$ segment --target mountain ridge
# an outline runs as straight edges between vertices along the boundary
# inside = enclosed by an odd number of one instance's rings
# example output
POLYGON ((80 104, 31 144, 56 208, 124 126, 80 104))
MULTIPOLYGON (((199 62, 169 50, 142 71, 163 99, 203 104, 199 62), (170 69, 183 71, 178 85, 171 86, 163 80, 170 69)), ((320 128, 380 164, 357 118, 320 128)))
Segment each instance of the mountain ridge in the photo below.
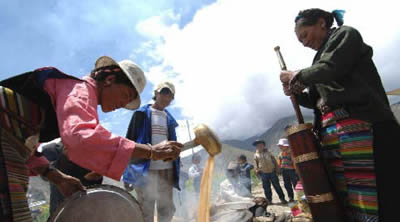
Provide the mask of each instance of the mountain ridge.
MULTIPOLYGON (((262 133, 258 135, 252 136, 246 139, 241 140, 237 139, 226 140, 222 141, 222 143, 247 151, 255 152, 255 147, 251 144, 257 139, 263 139, 266 143, 266 147, 270 148, 271 152, 276 156, 280 151, 279 147, 276 144, 280 138, 284 136, 284 128, 289 125, 297 124, 297 120, 295 115, 287 116, 277 120, 272 126, 262 133)), ((391 108, 398 122, 400 122, 400 102, 396 102, 398 103, 391 104, 391 108)), ((313 122, 313 116, 308 115, 304 117, 305 122, 313 122)))

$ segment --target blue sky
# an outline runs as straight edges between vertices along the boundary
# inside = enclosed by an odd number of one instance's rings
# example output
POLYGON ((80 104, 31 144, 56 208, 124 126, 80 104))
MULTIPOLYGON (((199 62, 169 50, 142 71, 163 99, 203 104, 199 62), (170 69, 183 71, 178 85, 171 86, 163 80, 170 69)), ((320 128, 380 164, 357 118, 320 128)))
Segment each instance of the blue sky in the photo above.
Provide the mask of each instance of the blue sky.
MULTIPOLYGON (((155 84, 165 80, 173 82, 177 90, 176 98, 170 109, 181 125, 178 131, 178 138, 184 143, 188 137, 185 120, 189 119, 192 127, 199 123, 206 123, 223 139, 243 139, 257 134, 267 129, 278 119, 293 114, 289 100, 282 93, 278 78, 279 68, 273 49, 276 45, 280 45, 289 69, 293 70, 306 67, 311 63, 314 52, 301 46, 293 33, 293 20, 299 10, 314 7, 319 7, 326 10, 345 9, 345 24, 355 27, 361 32, 365 41, 374 48, 374 58, 386 90, 400 88, 397 65, 400 48, 400 21, 392 18, 397 8, 394 1, 375 1, 366 5, 361 1, 334 1, 329 2, 313 1, 294 2, 287 0, 277 1, 253 0, 198 0, 194 1, 186 0, 167 1, 159 0, 91 0, 87 1, 47 0, 24 1, 20 0, 1 0, 0 5, 0 45, 1 53, 0 78, 4 79, 11 76, 45 66, 55 66, 66 73, 79 77, 86 75, 93 67, 95 61, 99 56, 108 55, 116 60, 131 59, 140 65, 145 71, 148 83, 142 96, 143 103, 150 102, 155 84)), ((108 114, 100 113, 100 119, 102 124, 116 134, 124 135, 133 111, 119 110, 108 114)), ((389 97, 392 102, 400 101, 400 97, 389 97)))
MULTIPOLYGON (((139 52, 133 53, 146 40, 136 30, 137 23, 170 10, 182 16, 178 25, 182 27, 190 21, 197 10, 212 2, 208 0, 200 1, 194 1, 190 4, 184 4, 184 0, 169 1, 157 0, 137 0, 133 1, 123 0, 69 1, 56 1, 40 0, 34 1, 12 0, 0 1, 0 27, 2 31, 0 38, 1 58, 0 75, 2 79, 21 73, 45 66, 54 66, 66 73, 76 76, 81 77, 89 73, 98 57, 104 55, 109 55, 117 61, 129 58, 142 66, 146 56, 139 52)), ((127 123, 132 112, 125 110, 120 110, 109 114, 100 113, 101 121, 116 134, 125 135, 127 123), (114 118, 122 113, 123 118, 114 118)), ((149 101, 152 95, 153 83, 149 82, 143 95, 143 101, 149 101)), ((172 109, 173 113, 179 118, 179 109, 172 109)), ((157 64, 153 61, 147 62, 151 64, 157 64)))

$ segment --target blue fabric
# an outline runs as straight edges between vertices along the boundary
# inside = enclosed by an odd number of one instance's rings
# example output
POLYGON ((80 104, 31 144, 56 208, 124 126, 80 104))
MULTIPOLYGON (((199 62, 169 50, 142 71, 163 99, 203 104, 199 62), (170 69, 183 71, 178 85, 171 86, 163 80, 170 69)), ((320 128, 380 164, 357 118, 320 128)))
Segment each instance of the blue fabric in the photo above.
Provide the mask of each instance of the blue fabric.
POLYGON ((77 78, 66 74, 62 72, 56 68, 52 67, 45 67, 35 70, 36 74, 37 72, 37 77, 36 77, 41 88, 43 88, 44 83, 47 79, 51 78, 55 78, 59 79, 64 78, 69 78, 76 79, 81 81, 83 81, 77 78))
MULTIPOLYGON (((122 180, 126 183, 133 184, 134 186, 141 187, 145 186, 147 181, 148 172, 150 164, 150 160, 146 159, 135 160, 135 163, 128 164, 128 165, 123 174, 122 180)), ((144 144, 151 143, 151 103, 141 107, 135 112, 143 112, 145 115, 141 128, 136 129, 137 136, 136 143, 144 144)), ((177 122, 167 110, 164 110, 167 114, 168 140, 171 141, 175 141, 177 140, 175 127, 179 126, 177 122)), ((174 187, 180 190, 179 184, 180 164, 180 158, 173 161, 174 175, 174 187)))
POLYGON ((343 10, 333 10, 332 13, 338 25, 338 26, 342 26, 344 23, 344 15, 345 11, 343 10))
POLYGON ((295 188, 299 178, 298 177, 294 169, 282 169, 282 176, 284 181, 284 185, 287 192, 288 196, 290 200, 294 199, 294 195, 293 191, 295 188))
POLYGON ((250 171, 255 168, 254 167, 253 165, 246 162, 246 163, 242 164, 244 165, 239 165, 239 183, 246 187, 246 188, 251 194, 251 175, 250 171))

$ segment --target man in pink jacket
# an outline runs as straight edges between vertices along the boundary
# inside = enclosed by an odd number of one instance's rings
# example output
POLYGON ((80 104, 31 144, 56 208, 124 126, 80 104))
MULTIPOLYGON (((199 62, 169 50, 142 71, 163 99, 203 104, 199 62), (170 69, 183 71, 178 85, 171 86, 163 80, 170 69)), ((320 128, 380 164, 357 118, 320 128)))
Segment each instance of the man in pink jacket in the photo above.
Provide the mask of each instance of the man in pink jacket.
POLYGON ((104 112, 108 112, 121 108, 133 110, 140 106, 140 94, 147 83, 143 72, 133 61, 125 60, 118 63, 109 57, 103 56, 96 61, 95 68, 90 75, 80 79, 65 74, 55 68, 48 67, 25 73, 0 82, 0 127, 0 217, 4 222, 31 218, 25 198, 21 198, 20 192, 25 192, 28 182, 27 177, 30 171, 46 177, 59 188, 64 195, 68 196, 77 190, 84 188, 77 179, 68 176, 50 167, 47 161, 36 150, 35 142, 29 147, 24 144, 28 141, 38 139, 41 143, 60 137, 65 147, 68 158, 75 163, 85 168, 119 181, 125 168, 132 157, 146 158, 156 160, 174 159, 179 155, 182 144, 169 141, 154 145, 137 144, 133 141, 113 134, 100 125, 97 110, 99 104, 104 112))

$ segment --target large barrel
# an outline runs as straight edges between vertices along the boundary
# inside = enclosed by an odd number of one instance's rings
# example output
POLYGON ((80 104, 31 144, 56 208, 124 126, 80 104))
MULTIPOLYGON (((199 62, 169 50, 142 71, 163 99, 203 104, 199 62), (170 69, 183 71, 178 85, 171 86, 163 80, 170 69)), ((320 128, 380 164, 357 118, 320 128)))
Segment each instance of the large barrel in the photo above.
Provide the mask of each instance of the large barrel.
POLYGON ((317 141, 312 131, 312 124, 308 123, 302 124, 294 125, 286 129, 286 132, 293 156, 293 160, 296 165, 297 170, 300 175, 301 180, 303 184, 303 188, 313 217, 314 222, 338 222, 345 221, 343 211, 336 198, 325 167, 322 161, 319 157, 317 141))
POLYGON ((48 222, 144 222, 143 214, 140 206, 136 199, 128 192, 118 187, 110 185, 99 185, 88 188, 85 192, 81 191, 77 192, 62 202, 48 220, 48 222))

